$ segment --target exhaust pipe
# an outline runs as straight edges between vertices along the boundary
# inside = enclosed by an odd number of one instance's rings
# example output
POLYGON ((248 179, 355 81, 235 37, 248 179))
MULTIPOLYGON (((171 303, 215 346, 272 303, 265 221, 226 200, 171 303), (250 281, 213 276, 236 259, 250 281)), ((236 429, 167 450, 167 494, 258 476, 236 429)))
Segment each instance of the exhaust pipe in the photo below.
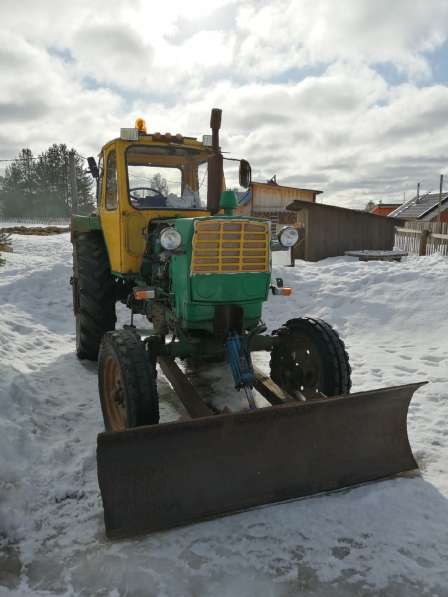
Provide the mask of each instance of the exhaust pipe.
POLYGON ((215 151, 219 151, 219 131, 221 127, 222 109, 217 108, 213 108, 211 112, 210 123, 210 127, 212 130, 212 146, 215 151))
POLYGON ((208 166, 208 187, 207 208, 211 211, 212 215, 219 211, 220 196, 223 189, 223 159, 220 151, 219 138, 219 131, 221 127, 222 110, 218 108, 213 108, 211 112, 210 122, 210 126, 212 130, 212 147, 214 151, 214 155, 209 159, 208 166))

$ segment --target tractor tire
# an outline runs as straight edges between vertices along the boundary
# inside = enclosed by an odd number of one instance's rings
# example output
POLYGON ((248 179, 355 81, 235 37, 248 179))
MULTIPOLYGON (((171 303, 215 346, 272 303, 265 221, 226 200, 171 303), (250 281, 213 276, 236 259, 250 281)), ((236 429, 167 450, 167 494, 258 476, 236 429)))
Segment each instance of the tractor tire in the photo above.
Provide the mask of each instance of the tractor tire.
POLYGON ((73 254, 73 276, 72 280, 73 292, 73 304, 76 328, 76 351, 78 358, 96 361, 101 340, 104 333, 115 329, 116 318, 115 309, 115 282, 111 274, 107 251, 102 236, 96 233, 78 234, 74 241, 73 254))
POLYGON ((274 334, 279 336, 279 342, 272 350, 270 363, 271 373, 271 379, 287 393, 295 398, 310 399, 325 396, 334 396, 349 393, 351 386, 351 369, 344 343, 334 329, 323 320, 305 317, 290 320, 278 330, 274 334))
POLYGON ((106 333, 103 337, 100 347, 98 363, 98 370, 99 392, 104 424, 107 431, 118 431, 139 426, 157 424, 159 420, 159 401, 156 380, 156 366, 155 362, 139 337, 134 331, 125 329, 106 333))

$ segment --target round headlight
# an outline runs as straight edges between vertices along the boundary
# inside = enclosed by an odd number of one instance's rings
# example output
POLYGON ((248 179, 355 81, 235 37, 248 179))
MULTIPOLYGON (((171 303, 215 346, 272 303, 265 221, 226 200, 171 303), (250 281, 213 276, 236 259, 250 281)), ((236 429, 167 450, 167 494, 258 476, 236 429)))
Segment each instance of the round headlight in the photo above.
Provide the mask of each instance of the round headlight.
POLYGON ((281 229, 278 235, 278 239, 280 244, 285 247, 290 247, 294 246, 297 242, 299 237, 298 231, 292 227, 288 226, 281 229))
POLYGON ((164 228, 160 234, 160 242, 163 249, 168 250, 176 250, 181 245, 182 239, 180 233, 172 227, 164 228))

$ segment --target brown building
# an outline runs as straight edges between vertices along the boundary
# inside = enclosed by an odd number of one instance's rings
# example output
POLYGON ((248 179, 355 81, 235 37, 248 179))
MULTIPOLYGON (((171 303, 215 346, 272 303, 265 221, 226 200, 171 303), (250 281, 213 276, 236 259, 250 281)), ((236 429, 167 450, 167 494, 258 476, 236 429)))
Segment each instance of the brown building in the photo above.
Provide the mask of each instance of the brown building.
POLYGON ((378 215, 387 216, 401 206, 401 204, 397 203, 380 203, 370 210, 370 214, 371 213, 378 215))
POLYGON ((314 203, 317 195, 322 193, 323 191, 312 189, 306 189, 284 186, 269 182, 265 183, 256 182, 252 182, 249 189, 246 193, 239 193, 239 198, 240 204, 237 210, 238 214, 265 218, 271 220, 274 234, 278 224, 297 224, 297 216, 295 212, 287 211, 287 206, 295 200, 314 203))

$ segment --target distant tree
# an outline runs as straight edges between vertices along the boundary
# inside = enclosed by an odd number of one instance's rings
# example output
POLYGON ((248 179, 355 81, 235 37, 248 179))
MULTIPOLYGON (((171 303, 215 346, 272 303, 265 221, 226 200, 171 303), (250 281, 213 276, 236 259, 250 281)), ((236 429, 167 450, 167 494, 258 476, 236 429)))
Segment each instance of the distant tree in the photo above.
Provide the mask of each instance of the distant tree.
POLYGON ((69 150, 65 144, 53 144, 48 150, 40 155, 36 164, 36 174, 39 187, 43 193, 40 202, 46 205, 47 210, 57 215, 69 215, 72 210, 73 200, 71 190, 69 174, 69 155, 74 153, 75 161, 75 170, 77 182, 77 211, 83 213, 91 211, 93 204, 92 188, 93 184, 91 176, 84 168, 84 161, 74 149, 69 150))
POLYGON ((6 169, 2 182, 2 188, 0 194, 3 215, 9 216, 24 215, 26 206, 32 212, 34 207, 35 197, 35 187, 33 179, 34 159, 33 155, 30 149, 22 149, 15 161, 6 169))
POLYGON ((70 150, 63 144, 54 144, 35 158, 30 149, 22 149, 18 156, 6 170, 0 188, 0 208, 4 215, 12 217, 25 215, 57 217, 70 215, 72 207, 72 199, 69 178, 69 155, 72 151, 75 156, 75 169, 78 189, 77 208, 80 213, 88 213, 93 208, 92 181, 89 173, 84 169, 84 162, 74 149, 70 150))
POLYGON ((368 212, 372 211, 376 206, 376 203, 371 200, 369 200, 366 205, 364 209, 368 212))

